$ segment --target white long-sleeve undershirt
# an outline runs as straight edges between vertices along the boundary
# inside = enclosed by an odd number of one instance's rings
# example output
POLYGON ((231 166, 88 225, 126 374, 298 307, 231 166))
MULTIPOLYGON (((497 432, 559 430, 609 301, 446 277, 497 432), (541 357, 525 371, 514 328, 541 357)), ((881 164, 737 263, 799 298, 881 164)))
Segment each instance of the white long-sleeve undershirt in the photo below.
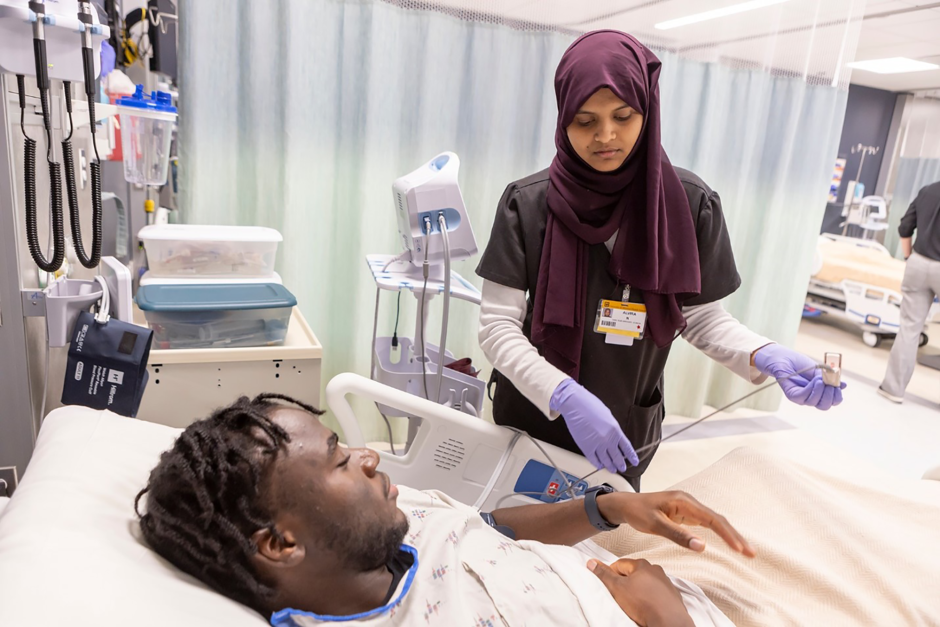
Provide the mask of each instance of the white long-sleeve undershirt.
MULTIPOLYGON (((480 312, 479 343, 490 363, 513 382, 514 386, 545 415, 552 419, 558 416, 548 408, 554 389, 568 376, 541 356, 522 331, 527 309, 526 292, 484 279, 480 312)), ((719 302, 684 308, 683 312, 688 324, 682 335, 688 342, 717 362, 743 378, 758 384, 766 378, 750 365, 751 353, 772 341, 751 331, 727 312, 719 302)))

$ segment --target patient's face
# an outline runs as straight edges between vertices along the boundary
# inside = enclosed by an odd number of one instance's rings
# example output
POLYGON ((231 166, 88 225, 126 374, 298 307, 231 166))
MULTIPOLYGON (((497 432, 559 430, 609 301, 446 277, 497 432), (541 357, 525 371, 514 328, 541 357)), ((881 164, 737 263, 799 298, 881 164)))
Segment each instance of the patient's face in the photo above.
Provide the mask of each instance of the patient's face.
POLYGON ((337 435, 321 424, 317 418, 302 410, 284 407, 273 411, 269 416, 292 436, 286 451, 278 454, 268 480, 273 498, 274 519, 278 526, 288 528, 296 535, 299 542, 346 556, 350 568, 365 571, 384 565, 398 550, 408 529, 407 517, 396 506, 398 491, 386 474, 377 470, 379 459, 377 453, 367 448, 353 449, 338 444, 337 435))

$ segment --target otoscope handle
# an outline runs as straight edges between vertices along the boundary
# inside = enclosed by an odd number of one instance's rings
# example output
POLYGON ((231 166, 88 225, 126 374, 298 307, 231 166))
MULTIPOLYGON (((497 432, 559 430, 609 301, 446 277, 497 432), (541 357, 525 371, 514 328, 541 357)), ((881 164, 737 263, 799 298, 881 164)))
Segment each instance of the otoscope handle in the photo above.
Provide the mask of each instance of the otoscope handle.
POLYGON ((26 108, 26 96, 25 79, 24 75, 21 74, 16 76, 18 88, 19 106, 22 111, 26 108))
POLYGON ((95 78, 94 51, 92 48, 82 47, 82 55, 84 75, 85 93, 91 100, 95 95, 95 78))
POLYGON ((41 91, 49 89, 48 67, 45 40, 34 38, 33 40, 37 87, 41 91))

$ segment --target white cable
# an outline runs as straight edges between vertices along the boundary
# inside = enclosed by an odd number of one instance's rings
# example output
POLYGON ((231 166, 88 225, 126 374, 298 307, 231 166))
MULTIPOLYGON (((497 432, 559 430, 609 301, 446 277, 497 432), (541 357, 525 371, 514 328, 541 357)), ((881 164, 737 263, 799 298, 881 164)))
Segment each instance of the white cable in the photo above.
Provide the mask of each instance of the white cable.
POLYGON ((542 496, 552 496, 543 491, 544 492, 511 492, 505 495, 498 499, 492 511, 495 511, 500 508, 501 504, 507 500, 514 497, 519 496, 541 497, 542 496))
MULTIPOLYGON (((515 496, 528 496, 535 497, 550 496, 557 501, 558 497, 566 493, 572 498, 576 497, 574 490, 578 484, 585 483, 587 479, 602 469, 597 469, 578 479, 572 484, 567 478, 566 474, 558 467, 539 441, 524 431, 510 427, 506 427, 516 433, 503 455, 498 466, 487 487, 475 506, 478 511, 492 490, 491 485, 495 485, 496 480, 502 469, 519 436, 524 435, 532 441, 565 484, 565 488, 558 494, 550 495, 546 492, 518 492, 512 491, 498 499, 492 511, 499 508, 502 503, 515 496)), ((681 429, 655 442, 637 449, 638 454, 650 449, 684 431, 750 397, 774 386, 776 381, 751 392, 716 410, 681 429)), ((824 364, 817 364, 811 367, 781 378, 777 380, 794 378, 816 368, 827 370, 832 369, 824 364)))
POLYGON ((98 313, 95 317, 96 322, 103 324, 107 323, 110 317, 110 292, 106 280, 103 276, 99 275, 94 278, 102 288, 101 304, 98 313))
POLYGON ((421 361, 423 385, 425 394, 425 399, 430 400, 427 385, 427 374, 425 332, 426 323, 425 318, 427 295, 427 286, 429 275, 429 264, 428 260, 430 243, 430 237, 432 229, 430 218, 426 216, 424 220, 426 233, 425 242, 425 254, 422 268, 424 280, 421 295, 420 329, 421 351, 421 361))
POLYGON ((445 216, 443 212, 439 214, 438 221, 441 231, 444 253, 444 277, 443 312, 441 332, 439 348, 439 359, 437 375, 437 390, 435 399, 440 399, 441 391, 443 380, 443 375, 449 314, 451 282, 451 265, 449 241, 445 216))
MULTIPOLYGON (((826 371, 834 370, 826 364, 815 364, 814 366, 803 369, 787 376, 778 378, 773 382, 750 392, 736 399, 724 406, 715 410, 703 417, 676 431, 656 441, 643 446, 634 451, 638 455, 651 449, 708 419, 753 396, 773 387, 781 380, 787 380, 802 375, 809 371, 815 371, 817 368, 826 371)), ((585 480, 601 470, 600 467, 577 480, 580 482, 585 480)))
POLYGON ((377 334, 377 328, 379 315, 380 293, 381 289, 377 286, 376 290, 374 315, 372 341, 371 348, 371 354, 370 379, 376 380, 376 356, 377 350, 376 346, 377 334))
POLYGON ((516 444, 524 432, 515 430, 515 432, 483 491, 472 507, 479 512, 487 499, 492 492, 505 467, 516 444))

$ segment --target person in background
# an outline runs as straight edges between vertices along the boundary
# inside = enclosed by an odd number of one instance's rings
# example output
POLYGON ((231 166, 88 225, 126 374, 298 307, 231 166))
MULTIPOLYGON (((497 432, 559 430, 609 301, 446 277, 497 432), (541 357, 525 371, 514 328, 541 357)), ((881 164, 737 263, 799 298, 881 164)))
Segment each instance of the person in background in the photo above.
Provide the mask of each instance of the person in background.
POLYGON ((931 305, 940 293, 940 181, 922 188, 901 220, 898 231, 901 238, 900 242, 907 264, 902 285, 902 301, 900 307, 900 328, 891 351, 885 377, 878 390, 881 395, 896 403, 901 403, 906 389, 913 374, 919 342, 931 305), (917 234, 916 242, 911 242, 916 230, 917 234))
POLYGON ((494 369, 493 417, 496 423, 522 429, 534 437, 582 454, 597 467, 620 473, 636 488, 656 449, 652 445, 640 458, 635 450, 659 441, 664 411, 663 373, 672 344, 679 336, 738 375, 756 384, 773 375, 791 402, 827 410, 842 402, 841 388, 825 385, 814 360, 752 332, 726 312, 719 302, 741 286, 719 196, 696 175, 671 164, 661 144, 659 78, 661 62, 632 35, 604 29, 578 38, 563 55, 554 77, 558 114, 555 136, 556 154, 550 168, 509 184, 498 206, 491 236, 476 273, 483 278, 479 342, 494 369), (609 307, 625 311, 614 324, 595 324, 595 313, 609 307))

